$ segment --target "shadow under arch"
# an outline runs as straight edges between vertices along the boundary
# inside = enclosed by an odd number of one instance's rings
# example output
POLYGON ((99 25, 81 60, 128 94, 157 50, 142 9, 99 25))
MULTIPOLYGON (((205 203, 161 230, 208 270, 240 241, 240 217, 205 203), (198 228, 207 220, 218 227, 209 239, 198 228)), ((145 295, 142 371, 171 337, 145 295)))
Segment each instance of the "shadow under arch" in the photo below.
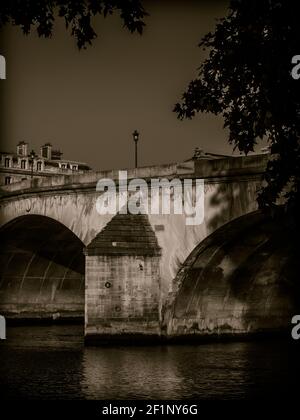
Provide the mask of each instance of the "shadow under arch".
POLYGON ((280 220, 272 220, 258 210, 240 217, 222 226, 201 242, 188 257, 175 278, 175 291, 166 309, 164 316, 163 327, 169 335, 192 335, 249 333, 290 329, 291 317, 300 309, 299 300, 300 285, 297 276, 300 266, 299 250, 289 240, 289 236, 280 220))
POLYGON ((61 223, 47 216, 33 215, 27 215, 16 218, 0 228, 1 249, 0 256, 0 313, 10 318, 31 319, 64 319, 69 318, 83 319, 84 313, 84 287, 85 259, 83 253, 84 244, 71 230, 61 223))

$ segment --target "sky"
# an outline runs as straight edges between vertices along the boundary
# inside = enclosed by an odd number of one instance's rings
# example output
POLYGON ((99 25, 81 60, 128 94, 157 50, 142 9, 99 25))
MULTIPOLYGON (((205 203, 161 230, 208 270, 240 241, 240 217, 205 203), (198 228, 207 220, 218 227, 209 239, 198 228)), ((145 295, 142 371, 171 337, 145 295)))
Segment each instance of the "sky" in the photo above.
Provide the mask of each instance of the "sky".
POLYGON ((79 51, 73 38, 65 29, 62 21, 56 22, 54 36, 50 39, 40 39, 34 32, 25 37, 19 28, 8 26, 0 33, 0 54, 5 55, 7 79, 0 81, 0 100, 1 112, 0 127, 1 151, 13 151, 19 141, 26 141, 37 153, 42 143, 51 142, 54 148, 62 151, 66 159, 84 161, 96 170, 115 168, 129 168, 134 166, 134 144, 131 133, 136 129, 140 132, 139 146, 139 166, 143 166, 182 161, 191 157, 197 146, 208 152, 232 154, 232 147, 227 142, 228 132, 224 130, 222 118, 207 114, 199 114, 192 120, 180 121, 172 111, 188 84, 197 74, 197 70, 206 55, 197 45, 205 34, 214 29, 216 19, 226 15, 228 1, 167 0, 161 1, 150 0, 143 3, 150 14, 146 19, 146 28, 142 36, 130 33, 122 27, 122 22, 117 14, 105 19, 101 17, 96 19, 95 26, 98 36, 91 47, 79 51))

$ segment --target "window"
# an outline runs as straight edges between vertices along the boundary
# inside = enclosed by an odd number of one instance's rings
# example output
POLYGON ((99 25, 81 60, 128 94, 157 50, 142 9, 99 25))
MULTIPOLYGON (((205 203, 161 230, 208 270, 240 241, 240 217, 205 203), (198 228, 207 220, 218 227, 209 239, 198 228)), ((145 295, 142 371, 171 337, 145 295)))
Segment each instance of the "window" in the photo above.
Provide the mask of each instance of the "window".
POLYGON ((37 171, 41 171, 42 169, 42 162, 38 161, 40 162, 37 162, 37 171))
POLYGON ((77 171, 78 170, 78 166, 76 165, 72 165, 72 171, 77 171))
POLYGON ((5 166, 6 168, 10 167, 10 158, 6 157, 8 158, 5 158, 5 166))
POLYGON ((5 185, 7 185, 11 183, 11 177, 10 176, 6 176, 5 179, 5 185))
POLYGON ((26 169, 26 160, 21 160, 21 169, 26 169))

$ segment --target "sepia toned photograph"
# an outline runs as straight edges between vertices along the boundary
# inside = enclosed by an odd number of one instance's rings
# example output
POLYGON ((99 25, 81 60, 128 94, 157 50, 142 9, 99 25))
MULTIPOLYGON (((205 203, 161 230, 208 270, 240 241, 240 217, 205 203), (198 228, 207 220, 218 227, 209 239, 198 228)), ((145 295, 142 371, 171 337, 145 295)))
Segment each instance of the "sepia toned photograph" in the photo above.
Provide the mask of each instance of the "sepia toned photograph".
POLYGON ((300 372, 300 260, 299 237, 300 193, 300 26, 295 2, 284 0, 73 0, 1 0, 0 9, 0 388, 1 400, 97 400, 99 416, 200 416, 202 402, 208 400, 280 401, 297 398, 297 383, 300 372))

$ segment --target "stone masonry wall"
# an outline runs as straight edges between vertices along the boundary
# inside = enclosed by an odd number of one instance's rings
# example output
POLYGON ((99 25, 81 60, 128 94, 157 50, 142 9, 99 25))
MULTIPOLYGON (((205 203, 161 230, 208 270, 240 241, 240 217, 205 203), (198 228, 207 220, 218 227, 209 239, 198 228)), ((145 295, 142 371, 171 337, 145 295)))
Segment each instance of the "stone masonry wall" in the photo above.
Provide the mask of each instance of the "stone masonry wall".
POLYGON ((104 339, 109 335, 123 336, 144 334, 148 335, 159 334, 160 327, 159 318, 159 257, 155 256, 86 256, 86 293, 85 334, 88 339, 104 339))

